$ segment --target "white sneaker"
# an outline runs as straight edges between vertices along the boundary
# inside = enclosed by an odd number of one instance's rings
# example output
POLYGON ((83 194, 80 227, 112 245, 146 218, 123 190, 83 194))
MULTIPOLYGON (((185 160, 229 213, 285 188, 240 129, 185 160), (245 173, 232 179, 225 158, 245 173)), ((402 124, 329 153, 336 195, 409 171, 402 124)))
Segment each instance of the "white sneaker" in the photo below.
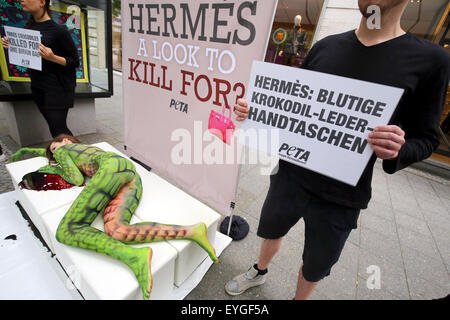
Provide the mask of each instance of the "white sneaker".
POLYGON ((6 159, 6 157, 4 153, 3 152, 1 145, 0 146, 0 161, 2 161, 6 159))
POLYGON ((244 293, 247 289, 261 285, 265 283, 267 275, 267 273, 263 275, 258 275, 258 270, 253 266, 245 273, 237 276, 233 279, 228 282, 225 286, 225 291, 230 295, 235 296, 244 293))

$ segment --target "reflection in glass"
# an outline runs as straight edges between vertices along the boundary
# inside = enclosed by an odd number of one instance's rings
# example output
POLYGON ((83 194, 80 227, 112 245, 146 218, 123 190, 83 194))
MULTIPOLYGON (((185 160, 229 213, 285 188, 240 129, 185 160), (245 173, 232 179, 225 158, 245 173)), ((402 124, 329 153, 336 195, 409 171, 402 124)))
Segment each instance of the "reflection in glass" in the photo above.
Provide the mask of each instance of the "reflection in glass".
MULTIPOLYGON (((449 45, 450 41, 448 37, 450 4, 448 0, 411 0, 406 10, 401 22, 403 28, 417 36, 439 44, 445 48, 450 53, 449 45)), ((432 159, 450 164, 450 92, 448 91, 447 97, 440 120, 440 126, 439 130, 440 138, 440 144, 432 159)))
POLYGON ((279 1, 271 31, 270 39, 267 50, 265 61, 295 67, 300 67, 311 47, 315 30, 324 2, 323 0, 301 0, 297 1, 279 1))

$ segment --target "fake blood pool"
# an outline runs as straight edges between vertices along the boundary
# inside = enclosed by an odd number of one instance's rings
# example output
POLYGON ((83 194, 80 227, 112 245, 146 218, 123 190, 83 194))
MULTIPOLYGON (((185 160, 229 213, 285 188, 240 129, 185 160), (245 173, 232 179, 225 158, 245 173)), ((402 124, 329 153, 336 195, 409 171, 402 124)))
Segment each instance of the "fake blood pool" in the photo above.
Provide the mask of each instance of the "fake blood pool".
POLYGON ((37 171, 26 174, 23 178, 19 185, 20 189, 25 189, 38 191, 59 190, 68 189, 76 186, 67 182, 62 178, 58 175, 44 173, 37 171))

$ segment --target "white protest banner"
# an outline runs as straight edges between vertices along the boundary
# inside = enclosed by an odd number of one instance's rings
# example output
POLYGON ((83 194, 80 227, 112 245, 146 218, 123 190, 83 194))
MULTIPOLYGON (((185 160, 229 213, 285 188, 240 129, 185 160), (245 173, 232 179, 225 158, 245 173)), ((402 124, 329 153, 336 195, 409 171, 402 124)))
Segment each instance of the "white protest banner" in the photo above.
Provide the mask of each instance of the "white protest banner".
POLYGON ((240 138, 240 142, 258 150, 259 143, 254 142, 258 140, 245 139, 249 131, 278 130, 279 140, 270 150, 262 150, 287 161, 348 184, 355 187, 373 152, 367 140, 369 134, 376 126, 387 125, 403 93, 401 89, 307 70, 254 61, 246 98, 250 109, 249 116, 240 128, 248 132, 240 138))
POLYGON ((155 1, 135 0, 122 0, 123 82, 123 98, 126 153, 154 169, 165 178, 222 214, 229 216, 236 192, 239 173, 239 145, 232 130, 226 132, 225 128, 237 128, 239 124, 231 110, 238 99, 245 96, 247 81, 251 71, 252 61, 264 59, 277 1, 208 0, 200 1, 174 0, 155 1), (222 132, 226 133, 221 139, 217 136, 222 132))
POLYGON ((12 64, 42 71, 42 59, 38 52, 40 41, 41 43, 41 36, 39 31, 25 29, 13 27, 4 26, 6 36, 8 37, 9 45, 8 51, 10 64, 12 64))

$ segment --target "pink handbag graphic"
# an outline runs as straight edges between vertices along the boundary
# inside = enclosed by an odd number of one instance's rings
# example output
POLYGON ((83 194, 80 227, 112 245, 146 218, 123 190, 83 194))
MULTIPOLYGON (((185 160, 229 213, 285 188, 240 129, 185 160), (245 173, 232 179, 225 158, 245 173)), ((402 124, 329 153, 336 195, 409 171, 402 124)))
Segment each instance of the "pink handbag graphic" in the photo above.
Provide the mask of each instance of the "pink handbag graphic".
POLYGON ((218 113, 213 110, 211 110, 208 127, 209 131, 223 140, 226 144, 230 144, 231 140, 235 127, 231 119, 231 107, 223 105, 222 114, 218 113), (229 117, 225 117, 225 108, 229 108, 229 117))

